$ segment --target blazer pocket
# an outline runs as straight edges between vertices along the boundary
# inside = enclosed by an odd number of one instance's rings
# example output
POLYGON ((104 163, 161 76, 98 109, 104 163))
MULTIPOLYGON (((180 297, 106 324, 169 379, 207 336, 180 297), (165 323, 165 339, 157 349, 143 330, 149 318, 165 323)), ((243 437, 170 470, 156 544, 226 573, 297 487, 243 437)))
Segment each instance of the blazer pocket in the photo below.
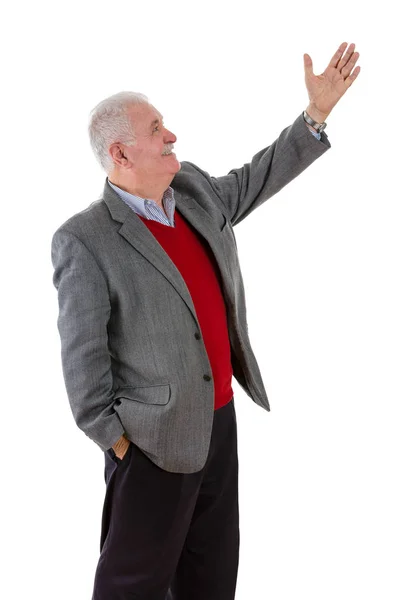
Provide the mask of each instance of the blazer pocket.
POLYGON ((171 395, 170 384, 162 384, 164 385, 147 386, 143 387, 127 386, 123 386, 117 389, 114 395, 114 400, 122 398, 151 405, 166 405, 170 401, 171 395))

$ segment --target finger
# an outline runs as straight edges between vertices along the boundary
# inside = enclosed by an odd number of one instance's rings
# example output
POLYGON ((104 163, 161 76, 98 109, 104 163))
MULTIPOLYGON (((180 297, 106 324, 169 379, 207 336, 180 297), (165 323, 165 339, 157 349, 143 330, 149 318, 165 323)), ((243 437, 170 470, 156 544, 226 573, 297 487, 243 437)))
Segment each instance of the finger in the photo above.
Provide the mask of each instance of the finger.
POLYGON ((328 66, 329 67, 331 67, 336 68, 336 67, 342 56, 347 46, 347 42, 345 42, 340 45, 338 49, 333 56, 328 66))
POLYGON ((355 46, 354 42, 349 46, 348 50, 344 56, 340 61, 337 66, 337 68, 341 73, 341 71, 347 64, 352 57, 354 52, 355 46))
POLYGON ((361 69, 361 67, 359 66, 354 69, 353 73, 347 77, 344 81, 344 82, 346 89, 346 90, 352 85, 359 74, 361 69))
POLYGON ((311 58, 308 54, 304 54, 303 57, 305 73, 309 76, 314 74, 313 71, 313 63, 311 58))
POLYGON ((347 77, 352 70, 356 63, 359 57, 359 53, 357 52, 358 53, 354 53, 348 63, 347 63, 345 67, 343 67, 341 71, 341 75, 345 78, 347 77))

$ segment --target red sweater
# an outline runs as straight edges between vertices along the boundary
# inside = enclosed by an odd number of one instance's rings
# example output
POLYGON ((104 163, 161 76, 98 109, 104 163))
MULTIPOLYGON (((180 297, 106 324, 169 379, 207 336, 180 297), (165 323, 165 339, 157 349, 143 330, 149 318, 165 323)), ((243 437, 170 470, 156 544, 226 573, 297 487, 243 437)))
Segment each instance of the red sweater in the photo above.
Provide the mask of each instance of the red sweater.
POLYGON ((180 272, 189 290, 197 315, 203 339, 212 370, 215 394, 214 408, 218 409, 228 403, 233 398, 232 381, 232 370, 226 311, 224 300, 219 279, 220 275, 218 266, 207 242, 188 222, 179 212, 175 209, 175 227, 167 226, 159 222, 139 216, 163 248, 180 272))

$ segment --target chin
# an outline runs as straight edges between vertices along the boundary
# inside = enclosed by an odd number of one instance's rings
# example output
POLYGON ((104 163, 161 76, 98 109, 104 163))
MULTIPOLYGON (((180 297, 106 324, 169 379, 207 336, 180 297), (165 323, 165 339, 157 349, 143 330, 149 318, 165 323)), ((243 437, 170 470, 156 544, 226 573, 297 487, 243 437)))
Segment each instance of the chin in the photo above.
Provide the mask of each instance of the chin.
POLYGON ((174 174, 180 170, 181 168, 181 163, 175 158, 174 164, 173 171, 174 174))

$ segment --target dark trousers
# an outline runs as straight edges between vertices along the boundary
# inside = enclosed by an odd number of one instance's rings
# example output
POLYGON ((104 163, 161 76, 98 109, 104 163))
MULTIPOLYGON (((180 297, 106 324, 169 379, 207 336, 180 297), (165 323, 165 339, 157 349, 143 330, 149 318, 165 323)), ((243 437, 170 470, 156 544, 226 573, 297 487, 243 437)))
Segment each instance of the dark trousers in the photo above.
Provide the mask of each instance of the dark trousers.
POLYGON ((115 456, 112 450, 105 452, 105 469, 106 491, 103 510, 99 561, 95 574, 93 600, 234 600, 239 560, 239 526, 237 428, 234 400, 215 411, 208 458, 202 470, 195 473, 185 474, 167 472, 156 465, 132 442, 122 460, 115 456))

